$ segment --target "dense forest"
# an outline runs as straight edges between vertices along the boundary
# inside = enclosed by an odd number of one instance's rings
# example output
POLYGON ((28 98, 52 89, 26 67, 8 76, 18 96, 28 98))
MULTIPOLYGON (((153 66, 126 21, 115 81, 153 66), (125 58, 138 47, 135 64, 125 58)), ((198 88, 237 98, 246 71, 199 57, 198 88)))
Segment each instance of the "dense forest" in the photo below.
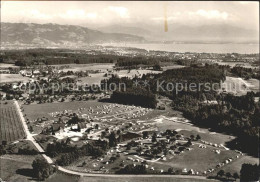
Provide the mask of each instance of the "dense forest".
POLYGON ((71 64, 77 64, 100 63, 116 63, 116 67, 133 68, 140 66, 152 66, 160 63, 161 62, 167 62, 172 60, 166 57, 162 57, 140 56, 142 55, 136 56, 122 56, 115 54, 108 54, 98 51, 94 51, 90 52, 82 50, 75 51, 64 49, 30 49, 26 50, 6 50, 0 54, 0 61, 4 63, 13 63, 18 66, 29 66, 42 64, 45 65, 71 64))
POLYGON ((114 102, 122 104, 133 105, 140 106, 148 108, 156 108, 157 103, 156 96, 156 95, 144 89, 143 89, 137 88, 139 89, 128 89, 125 91, 114 91, 111 97, 111 101, 114 102))
POLYGON ((256 79, 260 79, 260 76, 259 71, 255 70, 257 69, 248 68, 236 66, 231 69, 231 73, 239 77, 241 77, 245 79, 255 78, 256 79))

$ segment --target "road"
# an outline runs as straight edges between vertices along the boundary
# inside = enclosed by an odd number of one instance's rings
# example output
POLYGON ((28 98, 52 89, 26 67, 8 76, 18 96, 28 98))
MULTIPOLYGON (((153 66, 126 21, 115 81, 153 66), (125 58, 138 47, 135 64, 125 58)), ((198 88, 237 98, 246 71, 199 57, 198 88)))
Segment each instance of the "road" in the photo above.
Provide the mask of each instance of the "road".
MULTIPOLYGON (((79 176, 88 177, 117 177, 122 178, 122 177, 134 178, 136 177, 141 178, 139 177, 148 178, 158 177, 162 178, 166 177, 179 178, 199 179, 205 180, 206 179, 208 179, 204 176, 200 176, 186 175, 126 175, 108 174, 98 174, 79 172, 66 169, 60 166, 58 166, 58 170, 67 174, 75 175, 79 176)), ((45 152, 41 146, 36 142, 29 130, 27 125, 20 107, 17 101, 16 100, 14 101, 16 108, 17 106, 17 110, 22 122, 24 130, 25 130, 27 140, 29 140, 32 142, 39 152, 43 153, 45 152)), ((49 157, 44 154, 42 154, 42 155, 46 161, 50 164, 54 164, 53 160, 49 157)))
POLYGON ((63 172, 72 174, 85 177, 114 177, 118 178, 127 177, 132 178, 137 177, 150 178, 157 177, 164 178, 162 177, 182 178, 197 179, 201 179, 203 180, 208 179, 204 176, 200 176, 188 175, 160 175, 153 174, 141 175, 127 175, 109 174, 98 174, 88 173, 73 171, 63 168, 59 166, 58 169, 63 172), (71 173, 72 172, 74 173, 71 173))
MULTIPOLYGON (((16 108, 17 106, 17 110, 22 122, 23 127, 26 134, 27 141, 28 140, 29 140, 33 143, 36 148, 40 153, 44 153, 45 152, 41 146, 37 143, 30 132, 25 120, 23 114, 17 101, 16 100, 14 101, 16 108)), ((49 164, 53 164, 53 160, 51 158, 44 154, 42 154, 42 155, 49 164)))

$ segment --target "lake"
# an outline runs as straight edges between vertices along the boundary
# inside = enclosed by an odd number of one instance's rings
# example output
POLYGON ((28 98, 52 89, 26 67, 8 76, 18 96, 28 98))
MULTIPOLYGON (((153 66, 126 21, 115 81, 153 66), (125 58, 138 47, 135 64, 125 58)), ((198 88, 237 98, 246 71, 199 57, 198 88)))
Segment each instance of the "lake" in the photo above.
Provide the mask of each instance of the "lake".
POLYGON ((171 52, 180 52, 185 53, 183 52, 210 53, 237 53, 244 54, 259 53, 259 44, 231 44, 233 43, 227 44, 197 44, 199 43, 189 44, 182 43, 174 44, 141 44, 121 43, 108 43, 106 44, 101 44, 104 46, 126 47, 132 47, 136 48, 145 49, 149 51, 152 50, 164 51, 171 52))

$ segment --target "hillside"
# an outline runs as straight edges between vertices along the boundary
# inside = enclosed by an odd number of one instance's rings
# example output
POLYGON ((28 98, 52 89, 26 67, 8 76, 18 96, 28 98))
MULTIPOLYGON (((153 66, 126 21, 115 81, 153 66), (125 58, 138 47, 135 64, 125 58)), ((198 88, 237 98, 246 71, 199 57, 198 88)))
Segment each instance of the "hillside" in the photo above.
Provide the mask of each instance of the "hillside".
POLYGON ((21 23, 1 23, 1 37, 2 47, 6 44, 27 44, 38 45, 51 46, 68 45, 75 44, 82 45, 92 43, 97 43, 120 42, 135 42, 135 43, 144 41, 144 38, 139 36, 127 34, 117 33, 105 33, 95 30, 89 29, 85 27, 69 25, 47 24, 22 23, 21 23))

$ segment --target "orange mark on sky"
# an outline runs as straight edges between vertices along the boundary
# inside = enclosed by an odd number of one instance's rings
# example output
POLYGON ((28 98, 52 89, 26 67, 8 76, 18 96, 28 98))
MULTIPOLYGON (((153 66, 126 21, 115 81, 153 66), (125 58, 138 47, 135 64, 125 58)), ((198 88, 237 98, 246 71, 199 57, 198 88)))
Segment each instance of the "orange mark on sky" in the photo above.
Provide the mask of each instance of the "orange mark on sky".
POLYGON ((165 4, 164 9, 164 28, 165 32, 168 32, 168 26, 167 13, 167 7, 165 4))

